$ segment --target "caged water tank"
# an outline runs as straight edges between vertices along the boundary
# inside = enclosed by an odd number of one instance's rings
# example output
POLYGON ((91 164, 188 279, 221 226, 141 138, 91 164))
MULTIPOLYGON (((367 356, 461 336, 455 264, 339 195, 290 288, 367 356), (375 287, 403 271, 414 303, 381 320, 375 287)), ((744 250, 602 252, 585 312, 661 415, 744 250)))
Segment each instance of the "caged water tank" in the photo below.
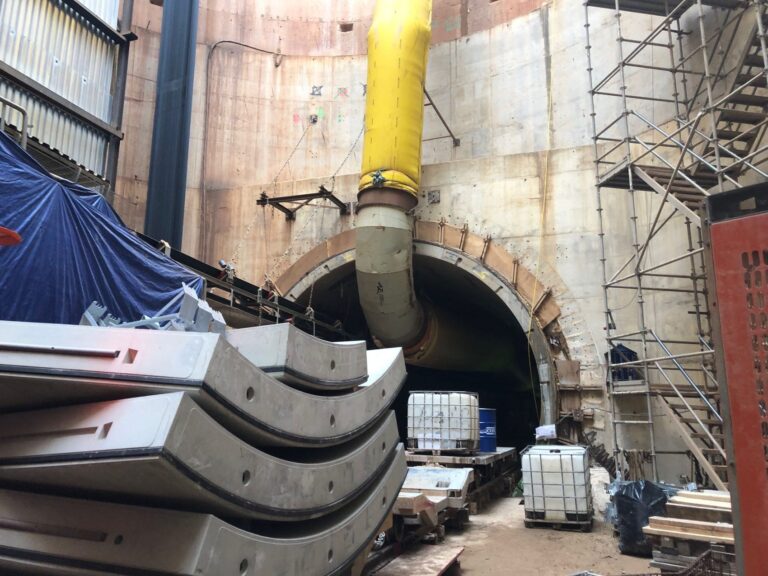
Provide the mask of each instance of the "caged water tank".
POLYGON ((408 448, 414 451, 453 452, 476 452, 479 446, 479 406, 477 393, 464 392, 411 392, 408 401, 407 422, 408 448))
POLYGON ((537 445, 526 448, 521 455, 526 527, 537 522, 551 524, 577 524, 587 530, 591 528, 593 512, 588 453, 585 447, 556 445, 537 445))

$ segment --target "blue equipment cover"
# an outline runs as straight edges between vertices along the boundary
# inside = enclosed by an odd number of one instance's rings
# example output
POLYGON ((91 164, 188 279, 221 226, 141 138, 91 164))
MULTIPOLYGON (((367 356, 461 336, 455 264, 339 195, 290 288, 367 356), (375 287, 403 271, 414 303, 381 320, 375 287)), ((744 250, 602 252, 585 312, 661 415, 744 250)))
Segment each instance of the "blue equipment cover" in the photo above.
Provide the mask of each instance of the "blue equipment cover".
MULTIPOLYGON (((74 183, 55 180, 6 134, 0 132, 0 224, 21 234, 22 242, 16 246, 0 247, 0 320, 77 324, 86 308, 94 301, 104 304, 109 312, 125 321, 139 320, 143 315, 154 316, 180 293, 184 282, 201 296, 203 280, 144 242, 127 229, 108 203, 101 195, 74 183)), ((180 298, 166 313, 177 312, 181 302, 180 298)))

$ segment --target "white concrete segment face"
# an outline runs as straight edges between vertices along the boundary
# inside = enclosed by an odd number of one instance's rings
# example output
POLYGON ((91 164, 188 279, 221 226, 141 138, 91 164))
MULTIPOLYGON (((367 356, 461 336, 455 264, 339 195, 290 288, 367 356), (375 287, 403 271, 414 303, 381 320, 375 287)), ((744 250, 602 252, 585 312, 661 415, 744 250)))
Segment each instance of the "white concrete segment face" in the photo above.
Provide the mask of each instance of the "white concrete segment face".
POLYGON ((459 509, 465 505, 469 487, 474 480, 474 468, 447 468, 436 466, 412 466, 408 468, 408 472, 402 488, 405 491, 419 492, 429 496, 438 496, 447 498, 448 507, 459 509))
POLYGON ((316 518, 341 508, 366 490, 392 463, 399 440, 394 412, 365 434, 340 448, 322 450, 311 455, 311 459, 293 461, 276 457, 251 447, 221 427, 183 392, 106 402, 3 415, 0 419, 0 479, 8 486, 58 491, 98 498, 128 500, 208 513, 227 518, 247 518, 295 521, 316 518))
POLYGON ((403 355, 399 348, 372 351, 367 354, 368 377, 355 392, 334 396, 321 396, 298 390, 273 378, 251 363, 220 335, 31 323, 0 322, 0 412, 179 391, 188 391, 203 408, 229 430, 253 445, 308 447, 334 446, 350 440, 363 433, 387 412, 406 377, 403 355))
POLYGON ((226 331, 225 337, 244 357, 270 375, 287 384, 310 390, 340 390, 352 388, 364 382, 367 377, 366 343, 362 341, 336 342, 329 342, 313 336, 290 324, 284 323, 226 331))
POLYGON ((392 464, 369 491, 343 510, 324 519, 302 524, 276 537, 246 532, 210 515, 122 505, 0 490, 0 560, 0 570, 51 575, 139 574, 157 576, 183 575, 194 576, 219 576, 228 574, 304 576, 322 576, 342 573, 371 540, 394 504, 407 469, 402 447, 399 446, 392 464))

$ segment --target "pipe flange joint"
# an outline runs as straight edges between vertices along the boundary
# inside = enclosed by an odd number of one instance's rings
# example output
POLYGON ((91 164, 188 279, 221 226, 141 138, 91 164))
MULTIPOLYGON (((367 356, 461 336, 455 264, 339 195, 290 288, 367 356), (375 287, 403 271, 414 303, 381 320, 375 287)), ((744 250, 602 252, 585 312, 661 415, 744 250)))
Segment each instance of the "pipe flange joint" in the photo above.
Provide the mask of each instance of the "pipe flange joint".
POLYGON ((382 187, 386 183, 386 179, 380 170, 378 170, 372 174, 372 184, 376 187, 382 187))

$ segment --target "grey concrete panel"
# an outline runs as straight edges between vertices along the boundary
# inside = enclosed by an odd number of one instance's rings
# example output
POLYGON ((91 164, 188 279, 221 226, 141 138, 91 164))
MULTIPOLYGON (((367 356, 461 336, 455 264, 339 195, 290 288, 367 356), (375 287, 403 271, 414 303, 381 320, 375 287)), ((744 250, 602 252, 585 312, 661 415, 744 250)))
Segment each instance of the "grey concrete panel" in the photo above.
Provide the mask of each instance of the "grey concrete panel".
POLYGON ((304 523, 285 533, 279 533, 270 525, 262 528, 263 534, 243 531, 213 516, 0 490, 0 568, 4 572, 26 570, 31 574, 61 575, 82 574, 125 574, 211 576, 234 575, 257 576, 318 576, 342 573, 371 540, 391 509, 406 473, 403 449, 399 446, 393 463, 372 489, 345 509, 320 520, 304 523))
POLYGON ((390 412, 384 420, 365 434, 340 448, 315 451, 298 461, 281 459, 251 447, 224 429, 182 392, 37 411, 8 414, 0 417, 0 478, 6 485, 62 490, 91 497, 144 502, 214 514, 221 517, 302 520, 318 517, 338 509, 367 489, 392 462, 399 439, 394 413, 390 412))
POLYGON ((452 508, 461 508, 465 505, 469 487, 474 479, 474 468, 445 468, 437 466, 412 466, 408 468, 407 476, 403 484, 403 491, 420 492, 428 496, 440 496, 448 499, 448 506, 452 508))
POLYGON ((312 336, 290 324, 282 323, 227 331, 225 337, 243 356, 269 374, 285 383, 303 388, 318 390, 341 390, 351 388, 366 381, 367 374, 366 345, 364 341, 330 342, 312 336))
POLYGON ((404 360, 401 349, 372 350, 367 354, 368 378, 355 392, 334 396, 320 396, 295 389, 273 378, 251 363, 220 335, 48 324, 0 322, 0 412, 88 401, 96 401, 178 391, 189 391, 201 406, 234 433, 252 444, 270 446, 332 446, 351 440, 374 424, 389 408, 406 377, 404 360))

